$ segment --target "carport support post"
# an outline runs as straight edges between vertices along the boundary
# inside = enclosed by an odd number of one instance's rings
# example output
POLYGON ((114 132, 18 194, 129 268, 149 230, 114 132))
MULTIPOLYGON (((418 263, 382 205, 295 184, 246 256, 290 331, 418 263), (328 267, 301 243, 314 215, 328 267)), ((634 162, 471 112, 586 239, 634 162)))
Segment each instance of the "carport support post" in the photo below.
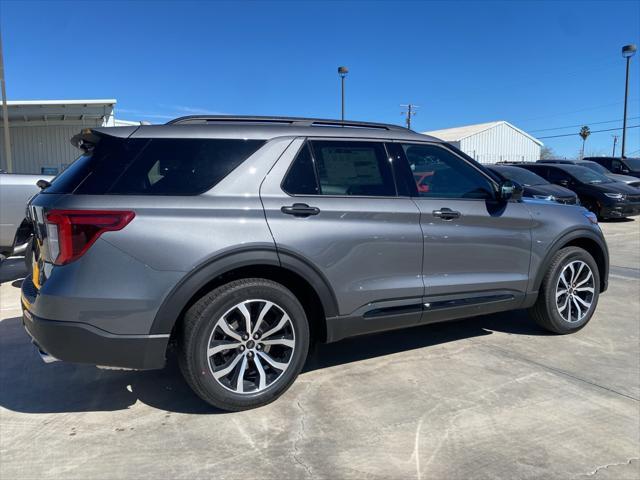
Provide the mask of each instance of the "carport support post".
POLYGON ((4 146, 6 161, 7 172, 12 174, 13 170, 11 152, 10 138, 9 125, 8 112, 6 100, 6 93, 4 69, 3 54, 2 35, 0 30, 0 79, 2 98, 3 125, 4 137, 4 146))

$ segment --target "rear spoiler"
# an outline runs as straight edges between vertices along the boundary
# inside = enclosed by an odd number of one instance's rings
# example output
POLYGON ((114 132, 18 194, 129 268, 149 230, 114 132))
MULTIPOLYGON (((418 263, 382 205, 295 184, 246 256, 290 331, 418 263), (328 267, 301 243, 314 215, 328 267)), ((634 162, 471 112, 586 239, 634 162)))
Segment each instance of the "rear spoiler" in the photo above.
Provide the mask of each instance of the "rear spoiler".
POLYGON ((86 153, 92 150, 95 145, 99 142, 102 137, 107 136, 118 138, 129 138, 139 127, 137 126, 128 126, 124 127, 114 127, 86 128, 81 130, 81 132, 75 135, 70 140, 70 144, 86 153))

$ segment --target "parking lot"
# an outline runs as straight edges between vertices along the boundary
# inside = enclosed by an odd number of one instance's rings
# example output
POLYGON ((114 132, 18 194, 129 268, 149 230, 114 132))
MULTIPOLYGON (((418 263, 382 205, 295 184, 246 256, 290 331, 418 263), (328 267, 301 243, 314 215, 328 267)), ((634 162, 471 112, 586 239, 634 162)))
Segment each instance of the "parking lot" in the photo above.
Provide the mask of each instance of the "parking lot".
POLYGON ((306 478, 554 478, 637 479, 640 475, 640 220, 602 223, 611 253, 610 287, 589 326, 572 336, 555 336, 544 333, 520 311, 351 339, 317 348, 299 379, 279 401, 260 409, 238 413, 219 413, 201 402, 183 382, 173 358, 165 370, 144 372, 98 370, 91 366, 41 363, 20 323, 19 282, 25 271, 21 259, 10 259, 1 266, 0 377, 0 478, 197 478, 306 478))

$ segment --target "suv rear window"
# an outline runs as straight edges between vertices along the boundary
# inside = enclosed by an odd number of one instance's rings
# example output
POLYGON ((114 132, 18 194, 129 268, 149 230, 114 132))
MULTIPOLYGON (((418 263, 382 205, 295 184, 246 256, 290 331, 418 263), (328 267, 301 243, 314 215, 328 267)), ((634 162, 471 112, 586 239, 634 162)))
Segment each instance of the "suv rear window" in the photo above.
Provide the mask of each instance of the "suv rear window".
POLYGON ((104 194, 137 195, 197 195, 209 190, 260 148, 265 142, 261 140, 221 139, 122 139, 104 136, 89 155, 83 155, 55 179, 45 193, 104 194))

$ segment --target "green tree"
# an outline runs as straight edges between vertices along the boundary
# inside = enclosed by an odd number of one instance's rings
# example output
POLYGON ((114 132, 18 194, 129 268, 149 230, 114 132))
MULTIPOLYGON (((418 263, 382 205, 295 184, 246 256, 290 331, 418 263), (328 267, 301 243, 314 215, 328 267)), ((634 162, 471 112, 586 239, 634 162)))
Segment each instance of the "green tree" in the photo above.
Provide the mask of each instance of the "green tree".
POLYGON ((580 129, 579 136, 581 137, 583 142, 580 157, 584 159, 584 155, 585 143, 587 139, 590 135, 591 134, 590 130, 588 126, 584 126, 580 129))

